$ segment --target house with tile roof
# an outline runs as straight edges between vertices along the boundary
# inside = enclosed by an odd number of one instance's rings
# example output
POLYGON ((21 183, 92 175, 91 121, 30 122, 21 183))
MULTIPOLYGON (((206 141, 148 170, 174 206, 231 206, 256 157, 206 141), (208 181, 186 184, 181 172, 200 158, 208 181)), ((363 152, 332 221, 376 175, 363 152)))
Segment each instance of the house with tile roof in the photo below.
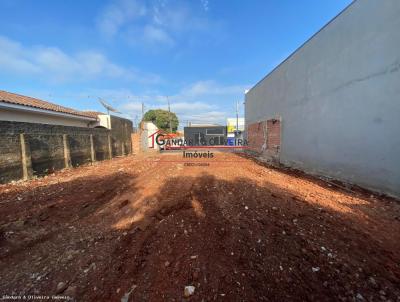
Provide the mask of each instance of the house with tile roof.
POLYGON ((5 91, 0 90, 0 120, 7 121, 46 124, 68 126, 83 127, 87 128, 102 127, 110 129, 111 125, 109 115, 100 112, 88 111, 80 111, 35 98, 5 91))
POLYGON ((74 167, 112 158, 118 156, 124 156, 132 153, 132 144, 131 135, 133 131, 132 120, 99 112, 85 111, 80 111, 38 99, 0 90, 0 183, 5 183, 13 180, 28 179, 34 176, 42 176, 57 170, 74 167))

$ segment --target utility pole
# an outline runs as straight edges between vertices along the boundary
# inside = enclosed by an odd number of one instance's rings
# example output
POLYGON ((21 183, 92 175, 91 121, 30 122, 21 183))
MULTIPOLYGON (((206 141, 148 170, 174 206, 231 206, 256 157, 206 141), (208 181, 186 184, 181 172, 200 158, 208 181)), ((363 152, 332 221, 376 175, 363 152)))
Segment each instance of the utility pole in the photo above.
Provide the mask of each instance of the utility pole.
POLYGON ((141 119, 139 123, 138 127, 140 130, 141 133, 142 127, 143 124, 142 123, 144 118, 144 114, 145 108, 144 102, 141 102, 141 108, 142 114, 141 119))
POLYGON ((169 98, 167 95, 168 107, 169 117, 169 121, 170 133, 172 133, 172 127, 171 118, 170 105, 169 98))
POLYGON ((239 121, 239 101, 237 101, 236 104, 236 130, 235 137, 239 136, 238 135, 239 121))
POLYGON ((135 115, 134 123, 136 128, 136 132, 138 132, 139 125, 138 118, 138 114, 135 115))

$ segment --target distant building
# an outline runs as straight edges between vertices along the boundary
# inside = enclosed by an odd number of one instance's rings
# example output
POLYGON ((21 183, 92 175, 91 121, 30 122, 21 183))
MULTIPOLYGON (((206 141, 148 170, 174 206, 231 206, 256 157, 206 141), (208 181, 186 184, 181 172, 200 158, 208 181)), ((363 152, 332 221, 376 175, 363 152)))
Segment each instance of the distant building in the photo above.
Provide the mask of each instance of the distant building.
POLYGON ((224 145, 226 141, 227 135, 227 130, 226 126, 215 125, 211 124, 193 124, 190 126, 184 127, 184 137, 187 145, 201 146, 203 145, 207 146, 214 145, 224 145))
POLYGON ((241 137, 245 129, 245 119, 243 118, 227 118, 227 136, 228 138, 241 137))

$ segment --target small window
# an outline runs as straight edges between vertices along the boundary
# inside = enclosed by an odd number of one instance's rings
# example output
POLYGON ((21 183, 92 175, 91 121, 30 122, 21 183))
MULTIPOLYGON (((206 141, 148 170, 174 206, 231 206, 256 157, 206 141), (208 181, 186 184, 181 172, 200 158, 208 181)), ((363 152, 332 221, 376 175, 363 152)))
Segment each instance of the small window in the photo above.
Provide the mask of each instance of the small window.
POLYGON ((223 128, 215 128, 211 129, 206 129, 206 135, 223 135, 224 133, 223 128))

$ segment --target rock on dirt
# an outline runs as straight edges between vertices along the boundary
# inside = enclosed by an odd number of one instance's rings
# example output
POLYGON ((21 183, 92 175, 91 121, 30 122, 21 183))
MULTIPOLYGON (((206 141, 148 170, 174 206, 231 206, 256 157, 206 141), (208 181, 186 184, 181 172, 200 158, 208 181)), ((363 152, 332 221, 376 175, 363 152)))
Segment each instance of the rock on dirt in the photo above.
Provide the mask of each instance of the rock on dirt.
POLYGON ((136 288, 138 286, 134 284, 134 286, 133 284, 129 291, 125 293, 123 297, 121 298, 121 302, 128 302, 131 294, 136 288))
POLYGON ((63 282, 59 282, 56 289, 56 294, 59 294, 63 292, 67 289, 67 283, 63 282))
POLYGON ((185 286, 184 291, 184 296, 187 297, 188 297, 194 294, 195 290, 195 287, 193 286, 185 286))

